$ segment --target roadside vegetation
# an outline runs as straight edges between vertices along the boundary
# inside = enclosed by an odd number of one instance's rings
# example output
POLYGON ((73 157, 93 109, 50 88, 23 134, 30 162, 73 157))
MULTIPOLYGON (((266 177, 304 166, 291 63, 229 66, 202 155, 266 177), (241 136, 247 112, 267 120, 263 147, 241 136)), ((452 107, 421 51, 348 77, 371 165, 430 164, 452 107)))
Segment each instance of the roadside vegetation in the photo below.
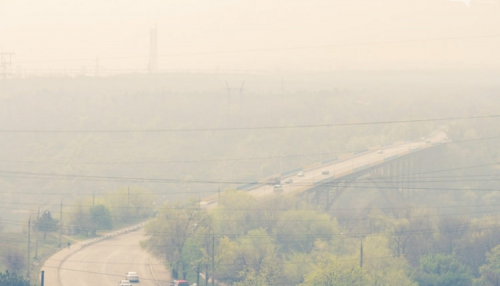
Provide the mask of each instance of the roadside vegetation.
POLYGON ((397 217, 387 209, 364 209, 368 214, 363 217, 358 216, 360 210, 353 208, 351 218, 339 219, 296 196, 278 195, 259 199, 240 191, 227 191, 222 194, 218 205, 210 211, 199 209, 196 204, 186 207, 179 204, 165 204, 157 215, 145 228, 147 238, 142 243, 143 248, 163 261, 172 272, 172 276, 184 279, 189 278, 201 285, 209 285, 212 277, 226 285, 471 285, 490 285, 499 279, 498 262, 500 258, 500 218, 496 213, 474 218, 463 215, 442 215, 429 208, 419 208, 397 217))
MULTIPOLYGON (((59 218, 59 213, 53 214, 47 210, 34 213, 28 222, 23 224, 23 229, 21 233, 0 231, 0 240, 2 244, 0 251, 0 271, 4 269, 10 273, 9 280, 14 275, 26 276, 29 264, 32 281, 39 281, 39 270, 44 261, 54 253, 77 241, 99 236, 107 232, 142 222, 152 215, 155 209, 155 195, 149 191, 134 187, 125 189, 119 189, 106 195, 82 199, 62 208, 63 220, 53 218, 56 214, 59 218), (30 238, 28 251, 28 237, 30 238)), ((1 227, 4 222, 0 221, 1 227)))

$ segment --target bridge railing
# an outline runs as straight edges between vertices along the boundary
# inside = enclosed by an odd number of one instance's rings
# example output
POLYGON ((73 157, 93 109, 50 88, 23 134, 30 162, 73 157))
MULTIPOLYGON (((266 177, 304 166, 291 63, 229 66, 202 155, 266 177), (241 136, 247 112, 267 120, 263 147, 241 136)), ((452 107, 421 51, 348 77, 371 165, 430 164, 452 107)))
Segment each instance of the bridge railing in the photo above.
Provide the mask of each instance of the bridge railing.
MULTIPOLYGON (((237 190, 247 191, 259 187, 275 178, 279 178, 281 179, 295 175, 301 171, 308 171, 320 168, 336 162, 344 161, 364 154, 376 150, 384 149, 393 146, 401 145, 409 142, 407 141, 397 141, 393 143, 384 145, 342 154, 336 157, 319 162, 312 163, 304 166, 280 173, 265 177, 259 180, 236 187, 237 190)), ((311 184, 311 186, 306 186, 300 189, 307 189, 313 186, 320 184, 320 182, 327 180, 336 179, 373 166, 404 156, 410 153, 414 152, 437 145, 442 144, 441 142, 434 142, 434 143, 416 147, 411 147, 394 155, 385 158, 381 160, 370 162, 366 164, 341 173, 337 173, 327 179, 322 180, 311 184)), ((211 202, 217 200, 218 194, 216 193, 201 200, 203 202, 211 202)))

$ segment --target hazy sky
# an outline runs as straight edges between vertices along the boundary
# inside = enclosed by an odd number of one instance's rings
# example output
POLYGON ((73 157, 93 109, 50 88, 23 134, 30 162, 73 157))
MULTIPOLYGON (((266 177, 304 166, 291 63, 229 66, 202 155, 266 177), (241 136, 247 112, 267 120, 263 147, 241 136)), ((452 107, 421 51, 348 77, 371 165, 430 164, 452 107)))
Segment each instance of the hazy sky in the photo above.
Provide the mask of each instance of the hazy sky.
POLYGON ((149 47, 149 30, 156 25, 158 30, 159 68, 167 70, 230 70, 307 71, 349 69, 438 68, 498 68, 500 64, 500 2, 482 0, 473 1, 468 8, 464 3, 445 0, 234 0, 144 0, 0 0, 0 51, 15 52, 14 65, 17 69, 94 69, 98 56, 100 69, 132 69, 143 70, 147 68, 149 47))

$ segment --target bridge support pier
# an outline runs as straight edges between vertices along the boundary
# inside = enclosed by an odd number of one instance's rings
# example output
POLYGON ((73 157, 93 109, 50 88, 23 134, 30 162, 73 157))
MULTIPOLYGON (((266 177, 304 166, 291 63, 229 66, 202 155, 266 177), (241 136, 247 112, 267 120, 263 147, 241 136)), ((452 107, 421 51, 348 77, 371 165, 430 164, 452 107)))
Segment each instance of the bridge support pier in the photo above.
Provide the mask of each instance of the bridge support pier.
POLYGON ((422 150, 405 150, 404 153, 400 153, 397 158, 390 158, 376 165, 364 168, 340 178, 334 178, 308 190, 307 195, 309 199, 312 194, 311 202, 327 210, 331 209, 338 199, 348 187, 355 183, 358 178, 363 178, 374 185, 382 194, 390 206, 400 205, 405 205, 416 199, 416 190, 420 188, 424 182, 420 182, 426 176, 422 176, 423 166, 426 166, 426 170, 431 170, 439 164, 442 160, 441 154, 446 145, 442 145, 422 150))

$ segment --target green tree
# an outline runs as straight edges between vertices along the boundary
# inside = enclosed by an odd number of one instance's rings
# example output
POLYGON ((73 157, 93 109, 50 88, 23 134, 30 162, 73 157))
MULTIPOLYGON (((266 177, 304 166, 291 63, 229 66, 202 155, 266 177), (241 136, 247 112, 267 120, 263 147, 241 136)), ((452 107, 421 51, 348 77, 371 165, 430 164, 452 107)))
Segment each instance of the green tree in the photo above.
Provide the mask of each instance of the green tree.
MULTIPOLYGON (((204 260, 204 252, 202 251, 202 247, 195 238, 191 237, 186 240, 186 242, 183 246, 181 254, 182 264, 182 268, 185 272, 190 269, 196 273, 197 281, 197 285, 199 285, 199 279, 203 264, 204 260)), ((186 273, 183 274, 186 276, 186 273)))
POLYGON ((289 252, 293 251, 302 252, 309 252, 313 249, 315 241, 319 239, 326 241, 330 241, 338 228, 335 220, 330 218, 328 214, 323 214, 313 210, 291 210, 282 214, 276 225, 276 236, 277 242, 281 245, 284 252, 289 252))
POLYGON ((79 201, 73 209, 71 217, 71 225, 72 225, 75 232, 76 233, 82 233, 87 237, 92 228, 92 225, 90 213, 90 207, 83 206, 83 202, 79 201))
POLYGON ((223 265, 217 273, 219 279, 231 283, 236 283, 235 285, 276 285, 281 272, 280 264, 280 260, 277 255, 276 246, 272 237, 271 238, 263 228, 249 231, 247 235, 241 237, 230 243, 226 247, 226 251, 221 255, 220 264, 223 265))
POLYGON ((35 223, 33 227, 44 234, 43 235, 44 240, 45 240, 48 233, 51 232, 56 232, 58 228, 58 220, 53 219, 51 215, 50 211, 45 211, 42 215, 35 223))
POLYGON ((480 266, 486 263, 487 255, 496 245, 500 244, 500 218, 497 216, 487 216, 479 219, 476 219, 471 222, 471 226, 469 234, 467 238, 467 246, 458 252, 457 257, 459 259, 468 266, 475 276, 480 276, 479 270, 480 266), (484 250, 479 252, 478 249, 484 250))
POLYGON ((287 258, 283 264, 283 272, 282 279, 285 285, 298 285, 304 282, 306 276, 314 267, 312 256, 306 253, 300 253, 297 252, 289 254, 287 258))
POLYGON ((465 266, 458 262, 456 258, 452 255, 437 254, 435 255, 428 255, 420 258, 420 266, 416 274, 415 280, 422 286, 462 286, 471 285, 473 278, 465 266))
POLYGON ((411 236, 414 232, 409 231, 410 226, 409 228, 410 222, 406 219, 400 219, 395 222, 392 231, 394 235, 392 237, 392 244, 394 248, 396 256, 399 257, 405 254, 408 242, 411 240, 411 236))
POLYGON ((184 246, 187 241, 193 234, 197 225, 202 221, 205 216, 205 212, 201 211, 196 207, 182 207, 178 204, 165 204, 160 211, 155 219, 146 224, 145 229, 145 235, 147 239, 141 242, 141 246, 154 256, 166 261, 172 270, 172 277, 175 279, 179 278, 179 273, 187 273, 183 269, 183 265, 182 254, 184 246))
POLYGON ((257 199, 252 195, 247 193, 230 190, 222 193, 217 208, 213 210, 211 215, 213 218, 215 232, 225 234, 232 239, 246 234, 250 230, 259 228, 259 213, 260 206, 257 199))
POLYGON ((155 200, 155 195, 151 192, 130 185, 129 187, 121 188, 105 197, 105 205, 108 206, 115 221, 127 222, 134 218, 148 217, 152 213, 153 203, 155 200))
POLYGON ((452 254, 455 246, 464 236, 467 232, 469 228, 469 220, 465 218, 445 217, 440 219, 438 227, 441 235, 447 247, 446 247, 449 254, 452 254))
MULTIPOLYGON (((365 273, 369 275, 372 281, 373 285, 398 286, 404 286, 417 285, 412 279, 412 272, 405 258, 403 257, 394 257, 392 252, 388 246, 388 238, 381 236, 367 236, 363 241, 363 269, 365 273)), ((359 257, 360 251, 355 254, 359 257)))
POLYGON ((421 231, 424 230, 434 230, 435 226, 426 213, 421 215, 412 217, 409 222, 408 230, 408 234, 410 237, 407 241, 405 245, 405 253, 411 253, 411 255, 406 255, 407 260, 416 267, 419 265, 419 259, 421 255, 425 255, 433 247, 433 243, 435 240, 433 232, 429 231, 421 231))
POLYGON ((476 281, 476 285, 487 286, 500 286, 500 245, 493 248, 491 252, 487 254, 487 263, 483 265, 478 269, 481 275, 476 281))
POLYGON ((316 241, 313 253, 313 259, 315 263, 312 271, 305 277, 305 281, 299 285, 306 286, 359 286, 370 285, 370 277, 363 273, 363 271, 357 260, 350 257, 338 257, 332 254, 329 250, 328 243, 321 241, 316 241))
POLYGON ((99 204, 90 209, 90 213, 92 229, 92 234, 95 235, 97 230, 105 229, 106 230, 112 229, 113 224, 112 223, 112 218, 109 209, 105 206, 101 204, 99 204))
POLYGON ((258 223, 258 228, 264 228, 268 233, 268 234, 272 235, 275 229, 278 222, 283 214, 288 210, 297 208, 301 203, 297 197, 294 196, 280 195, 278 196, 274 196, 262 198, 257 201, 258 209, 257 217, 258 223))
POLYGON ((14 273, 12 273, 7 270, 5 273, 0 272, 0 285, 5 286, 30 286, 30 280, 23 277, 14 273))

